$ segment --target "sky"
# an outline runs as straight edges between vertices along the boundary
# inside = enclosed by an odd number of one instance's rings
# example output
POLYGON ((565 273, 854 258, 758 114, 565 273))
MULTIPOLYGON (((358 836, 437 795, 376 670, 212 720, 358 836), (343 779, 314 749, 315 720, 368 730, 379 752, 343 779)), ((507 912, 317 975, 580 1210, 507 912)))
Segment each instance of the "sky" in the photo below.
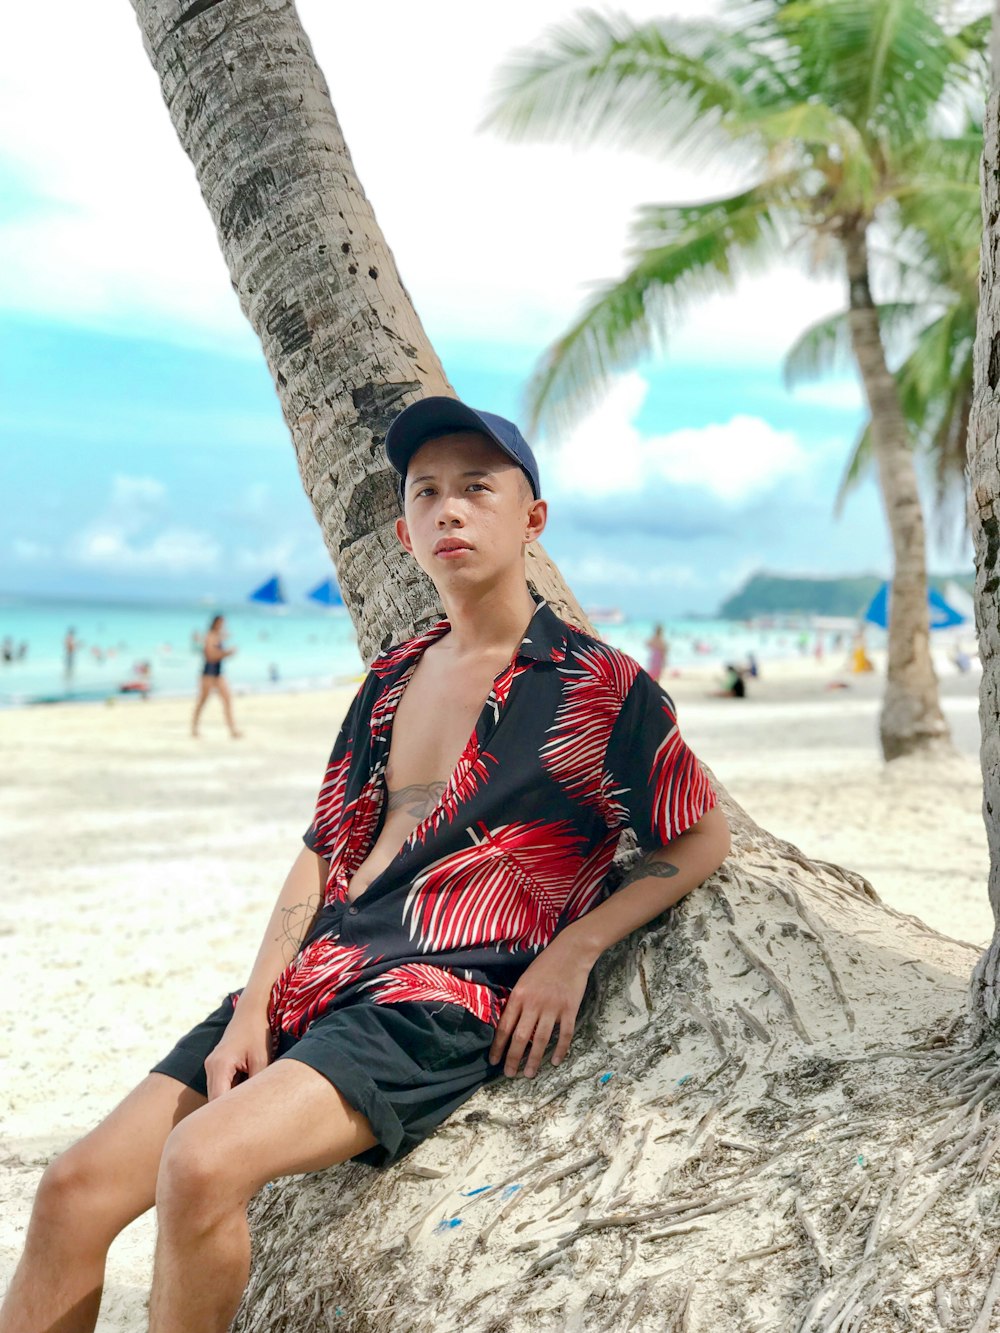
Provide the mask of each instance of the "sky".
MULTIPOLYGON (((295 598, 332 571, 258 342, 238 307, 193 170, 176 139, 127 0, 96 6, 53 0, 10 11, 0 65, 0 593, 176 600, 238 598, 276 572, 295 598)), ((492 8, 440 0, 430 8, 384 0, 351 7, 299 0, 298 10, 326 78, 359 174, 421 318, 459 395, 472 404, 522 421, 526 380, 548 343, 570 323, 594 282, 621 274, 630 218, 640 203, 706 199, 736 182, 693 162, 602 147, 509 143, 480 127, 500 62, 576 11, 563 0, 514 0, 492 8), (428 207, 427 181, 441 177, 440 207, 428 207)), ((564 437, 534 440, 551 513, 544 543, 584 605, 616 605, 636 615, 709 614, 754 571, 814 575, 889 571, 889 545, 876 487, 867 481, 835 519, 832 499, 863 418, 860 390, 850 373, 788 392, 780 374, 783 354, 806 326, 843 306, 839 282, 813 278, 792 255, 788 263, 701 304, 669 330, 663 354, 619 375, 601 404, 564 437)), ((615 8, 636 18, 706 12, 707 0, 625 0, 615 8)), ((959 536, 940 537, 931 525, 930 565, 940 572, 971 566, 971 551, 959 536)))

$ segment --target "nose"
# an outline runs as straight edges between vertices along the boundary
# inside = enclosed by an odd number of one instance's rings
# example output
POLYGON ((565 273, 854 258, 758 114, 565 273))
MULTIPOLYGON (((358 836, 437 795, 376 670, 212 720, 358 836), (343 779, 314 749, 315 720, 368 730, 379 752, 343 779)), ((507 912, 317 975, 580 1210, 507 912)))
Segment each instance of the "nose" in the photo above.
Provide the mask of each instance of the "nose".
POLYGON ((450 493, 442 497, 436 520, 438 528, 444 528, 450 526, 461 526, 463 522, 461 511, 461 504, 458 497, 450 493))

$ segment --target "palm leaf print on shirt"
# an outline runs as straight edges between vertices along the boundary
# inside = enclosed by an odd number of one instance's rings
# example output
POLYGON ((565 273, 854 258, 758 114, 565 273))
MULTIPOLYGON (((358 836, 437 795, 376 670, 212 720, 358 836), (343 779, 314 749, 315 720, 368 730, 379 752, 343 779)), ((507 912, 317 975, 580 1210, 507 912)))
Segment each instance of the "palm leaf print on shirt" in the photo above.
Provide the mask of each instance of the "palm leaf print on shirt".
POLYGON ((621 825, 613 804, 616 793, 602 767, 612 729, 640 668, 633 659, 603 644, 578 650, 570 664, 559 669, 567 681, 553 724, 549 729, 550 738, 540 750, 542 762, 553 778, 562 785, 571 798, 583 801, 599 811, 609 826, 621 825))
POLYGON ((469 828, 472 846, 439 859, 414 879, 404 906, 404 921, 409 920, 410 938, 417 941, 422 952, 437 952, 486 944, 506 947, 541 948, 551 939, 582 860, 583 839, 568 821, 505 824, 492 829, 479 823, 479 835, 469 828))
POLYGON ((368 965, 375 961, 363 947, 341 944, 337 936, 323 936, 307 945, 279 976, 272 989, 269 1010, 269 1020, 273 1029, 276 1025, 287 1032, 299 1037, 318 1013, 326 1009, 335 995, 358 979, 368 965))
POLYGON ((329 762, 317 800, 313 821, 313 826, 317 848, 323 856, 329 859, 331 845, 341 821, 341 815, 347 788, 349 772, 352 760, 352 748, 348 746, 342 758, 329 762))
POLYGON ((450 1003, 460 1005, 485 1023, 495 1026, 500 1017, 500 1001, 490 988, 430 964, 417 963, 402 965, 389 969, 369 984, 372 997, 379 1004, 405 1002, 450 1003))
POLYGON ((655 752, 649 778, 652 814, 652 831, 664 846, 701 818, 705 811, 715 805, 715 796, 705 772, 696 758, 686 745, 670 709, 665 705, 663 711, 674 724, 655 752))

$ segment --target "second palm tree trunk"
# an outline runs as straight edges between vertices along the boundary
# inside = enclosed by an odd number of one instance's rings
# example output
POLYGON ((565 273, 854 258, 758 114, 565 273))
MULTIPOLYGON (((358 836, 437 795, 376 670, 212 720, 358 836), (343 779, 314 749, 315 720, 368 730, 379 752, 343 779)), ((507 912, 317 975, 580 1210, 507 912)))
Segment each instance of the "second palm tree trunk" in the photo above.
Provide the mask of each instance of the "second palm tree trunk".
POLYGON ((895 380, 886 362, 877 311, 870 289, 867 237, 863 225, 847 231, 843 239, 850 292, 849 323, 852 347, 869 406, 881 494, 891 538, 894 556, 888 642, 887 678, 880 723, 880 739, 885 760, 949 743, 949 732, 938 700, 938 684, 930 653, 925 531, 914 460, 895 380))

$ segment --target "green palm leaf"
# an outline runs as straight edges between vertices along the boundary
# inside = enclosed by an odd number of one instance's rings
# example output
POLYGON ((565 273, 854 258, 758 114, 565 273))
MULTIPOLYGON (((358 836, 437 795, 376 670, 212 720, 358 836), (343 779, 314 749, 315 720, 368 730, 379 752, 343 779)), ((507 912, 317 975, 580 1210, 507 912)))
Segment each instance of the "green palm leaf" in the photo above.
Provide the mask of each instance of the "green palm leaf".
POLYGON ((789 231, 781 182, 704 203, 684 206, 648 206, 640 210, 633 225, 629 267, 621 280, 600 285, 575 322, 546 354, 528 386, 526 407, 533 428, 544 421, 565 428, 601 398, 612 376, 662 344, 692 301, 730 289, 741 274, 767 266, 786 251, 789 231))
POLYGON ((550 29, 539 48, 514 54, 501 70, 484 125, 520 141, 529 137, 564 138, 579 142, 604 141, 663 152, 693 143, 702 153, 709 138, 719 152, 738 128, 741 109, 772 105, 788 95, 788 85, 777 62, 739 36, 708 23, 656 22, 640 24, 586 10, 568 23, 550 29))
MULTIPOLYGON (((908 425, 912 445, 928 459, 936 482, 938 504, 943 511, 947 496, 964 477, 967 426, 972 396, 975 313, 957 301, 917 332, 908 356, 896 372, 900 404, 908 425)), ((871 422, 867 423, 855 444, 837 492, 834 512, 841 513, 846 497, 867 472, 873 460, 871 422)), ((845 339, 846 315, 841 314, 812 328, 800 341, 799 349, 811 334, 824 346, 815 363, 830 365, 830 346, 835 338, 845 339)), ((802 360, 808 365, 809 348, 801 352, 802 360)), ((909 308, 913 314, 922 308, 918 306, 909 308)))
POLYGON ((847 499, 850 494, 867 474, 874 461, 874 445, 870 421, 864 426, 853 447, 835 497, 833 510, 837 518, 841 516, 847 499))
POLYGON ((774 29, 796 53, 803 81, 821 101, 840 112, 873 142, 904 144, 927 130, 945 94, 972 86, 977 76, 973 67, 977 50, 939 24, 934 6, 921 0, 792 0, 774 5, 774 29))
MULTIPOLYGON (((850 370, 854 367, 847 313, 841 312, 816 322, 802 333, 786 355, 783 366, 783 376, 786 387, 793 388, 831 373, 850 370)), ((912 302, 885 302, 878 305, 880 327, 888 351, 910 345, 920 326, 926 322, 927 313, 925 305, 912 302)))

